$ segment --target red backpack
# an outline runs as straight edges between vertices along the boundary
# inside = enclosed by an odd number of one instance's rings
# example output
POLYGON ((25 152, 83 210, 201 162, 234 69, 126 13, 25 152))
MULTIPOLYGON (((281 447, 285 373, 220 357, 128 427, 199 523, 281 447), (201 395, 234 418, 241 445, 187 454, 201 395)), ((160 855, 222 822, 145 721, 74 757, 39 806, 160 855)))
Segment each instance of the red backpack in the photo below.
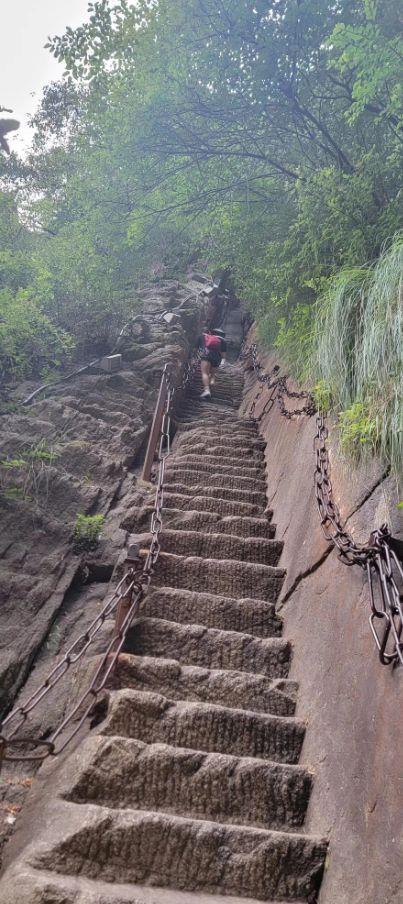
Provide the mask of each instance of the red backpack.
POLYGON ((203 334, 204 345, 207 350, 212 350, 221 351, 221 339, 217 336, 209 334, 203 334))

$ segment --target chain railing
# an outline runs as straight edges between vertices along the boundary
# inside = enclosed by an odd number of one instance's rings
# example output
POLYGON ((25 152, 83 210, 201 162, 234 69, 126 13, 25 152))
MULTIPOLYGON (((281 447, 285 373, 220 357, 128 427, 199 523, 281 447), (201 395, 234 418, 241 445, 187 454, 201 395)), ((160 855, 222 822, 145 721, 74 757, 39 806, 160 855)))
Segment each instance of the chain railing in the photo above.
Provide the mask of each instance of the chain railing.
MULTIPOLYGON (((42 761, 51 755, 55 756, 61 753, 80 730, 106 686, 122 649, 130 626, 148 589, 160 552, 160 533, 162 529, 162 516, 166 459, 170 453, 170 431, 172 406, 175 390, 169 371, 165 368, 160 382, 167 388, 162 419, 159 434, 158 465, 154 506, 150 524, 151 542, 145 558, 141 560, 127 558, 127 572, 119 582, 112 596, 85 632, 74 641, 61 660, 56 664, 40 687, 36 689, 26 701, 16 706, 0 725, 0 761, 42 761), (26 724, 30 714, 59 682, 72 666, 80 660, 91 646, 106 620, 115 615, 115 628, 89 685, 76 704, 72 706, 60 725, 47 739, 20 733, 26 724)), ((187 373, 185 369, 182 386, 186 383, 187 373)))
MULTIPOLYGON (((260 366, 258 358, 257 346, 254 342, 247 350, 243 350, 242 355, 243 358, 251 357, 252 366, 256 377, 260 384, 259 392, 252 403, 250 415, 253 419, 257 403, 264 390, 273 390, 272 395, 268 401, 272 403, 277 402, 283 416, 290 419, 298 415, 305 414, 309 416, 315 413, 316 409, 315 403, 311 395, 303 391, 292 391, 288 386, 288 375, 278 375, 280 369, 277 364, 271 369, 269 373, 265 373, 260 366), (306 402, 300 408, 288 409, 285 400, 286 398, 293 399, 298 399, 306 402)), ((260 420, 265 411, 262 411, 259 416, 260 420)))
POLYGON ((251 359, 251 366, 260 385, 250 409, 250 417, 259 422, 270 406, 277 402, 281 412, 287 419, 304 414, 310 416, 316 414, 316 432, 314 440, 315 461, 314 485, 321 526, 326 540, 336 548, 342 562, 347 565, 358 565, 367 572, 371 610, 369 620, 381 663, 385 665, 403 663, 403 542, 393 537, 387 523, 372 532, 368 544, 358 545, 343 525, 339 509, 334 498, 330 472, 330 464, 327 446, 328 430, 325 421, 325 415, 317 412, 315 402, 309 393, 292 391, 288 387, 287 376, 277 376, 280 367, 276 364, 268 374, 264 372, 259 361, 257 347, 255 342, 242 352, 243 360, 251 359), (256 406, 265 389, 274 390, 257 418, 255 416, 256 406), (298 409, 289 410, 286 406, 285 398, 294 398, 307 401, 298 409))

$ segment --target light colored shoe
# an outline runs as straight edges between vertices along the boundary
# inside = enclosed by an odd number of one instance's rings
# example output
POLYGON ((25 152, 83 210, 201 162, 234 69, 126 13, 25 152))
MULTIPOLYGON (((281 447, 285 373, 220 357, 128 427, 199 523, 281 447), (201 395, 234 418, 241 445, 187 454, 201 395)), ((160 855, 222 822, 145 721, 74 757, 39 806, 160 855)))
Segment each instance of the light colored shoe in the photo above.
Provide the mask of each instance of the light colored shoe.
POLYGON ((209 389, 205 389, 200 396, 200 399, 204 400, 208 400, 211 399, 211 393, 209 389))

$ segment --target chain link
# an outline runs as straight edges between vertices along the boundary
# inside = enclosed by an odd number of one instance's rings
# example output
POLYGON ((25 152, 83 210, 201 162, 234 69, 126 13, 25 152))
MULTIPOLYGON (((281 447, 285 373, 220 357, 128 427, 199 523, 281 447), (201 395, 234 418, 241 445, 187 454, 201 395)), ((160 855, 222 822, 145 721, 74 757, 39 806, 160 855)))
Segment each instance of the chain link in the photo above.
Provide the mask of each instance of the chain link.
MULTIPOLYGON (((315 461, 314 485, 321 526, 326 540, 337 548, 340 560, 347 566, 358 565, 365 570, 368 579, 371 609, 369 621, 382 664, 403 663, 403 542, 393 537, 387 523, 371 533, 368 544, 358 545, 342 523, 340 511, 334 499, 330 471, 330 463, 327 445, 328 432, 324 414, 317 413, 314 443, 315 461)), ((268 374, 264 373, 259 362, 256 344, 252 344, 241 356, 246 360, 251 358, 251 366, 260 384, 258 391, 251 404, 250 417, 259 422, 270 406, 277 400, 281 413, 288 419, 303 414, 310 416, 317 412, 314 400, 308 393, 289 391, 287 384, 287 376, 277 377, 279 368, 276 364, 268 374), (255 417, 256 406, 265 388, 274 390, 259 416, 255 417), (284 399, 285 395, 289 398, 307 399, 306 404, 299 409, 287 410, 284 399)))
POLYGON ((316 405, 311 395, 307 392, 290 390, 288 386, 288 375, 277 376, 280 369, 277 364, 267 374, 261 368, 258 357, 257 347, 254 342, 247 350, 242 350, 241 357, 245 359, 251 357, 251 365, 257 379, 261 385, 257 395, 252 403, 250 414, 250 418, 260 421, 266 412, 264 408, 259 416, 255 419, 255 413, 256 405, 262 394, 264 388, 273 390, 272 396, 269 401, 276 401, 284 417, 291 419, 296 416, 304 414, 311 417, 316 411, 316 405), (299 408, 289 409, 286 407, 285 398, 293 399, 306 400, 305 404, 299 408))

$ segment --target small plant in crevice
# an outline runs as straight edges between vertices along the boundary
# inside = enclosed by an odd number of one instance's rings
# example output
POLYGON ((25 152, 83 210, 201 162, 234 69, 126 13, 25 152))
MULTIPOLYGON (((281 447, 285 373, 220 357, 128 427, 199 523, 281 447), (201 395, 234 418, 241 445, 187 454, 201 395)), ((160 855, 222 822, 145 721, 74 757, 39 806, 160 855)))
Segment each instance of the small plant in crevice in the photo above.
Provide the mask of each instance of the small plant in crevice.
POLYGON ((376 417, 371 415, 367 407, 361 402, 354 402, 350 407, 341 412, 339 416, 340 436, 340 445, 342 450, 353 457, 358 458, 366 451, 373 451, 377 448, 378 426, 376 417))
POLYGON ((57 452, 47 446, 45 440, 31 444, 21 444, 18 455, 10 456, 0 460, 0 490, 6 498, 22 499, 27 502, 33 502, 39 507, 45 508, 48 500, 50 482, 52 477, 54 463, 58 456, 57 452))
POLYGON ((97 547, 105 520, 104 516, 100 514, 92 516, 87 516, 81 513, 77 515, 73 536, 73 546, 75 552, 81 552, 94 550, 97 547))
POLYGON ((332 405, 332 395, 331 390, 327 383, 323 380, 321 380, 309 390, 316 404, 318 411, 323 412, 329 411, 332 405))

